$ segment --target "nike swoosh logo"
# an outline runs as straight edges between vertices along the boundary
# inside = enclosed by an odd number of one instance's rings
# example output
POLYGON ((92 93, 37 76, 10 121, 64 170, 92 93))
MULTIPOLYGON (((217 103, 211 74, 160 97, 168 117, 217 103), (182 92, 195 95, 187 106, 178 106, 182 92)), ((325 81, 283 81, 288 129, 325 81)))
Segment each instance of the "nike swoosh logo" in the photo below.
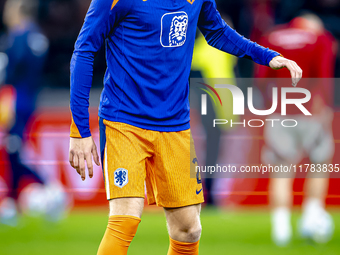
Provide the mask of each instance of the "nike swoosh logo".
POLYGON ((202 192, 202 187, 198 192, 196 189, 196 195, 200 194, 201 190, 202 192))

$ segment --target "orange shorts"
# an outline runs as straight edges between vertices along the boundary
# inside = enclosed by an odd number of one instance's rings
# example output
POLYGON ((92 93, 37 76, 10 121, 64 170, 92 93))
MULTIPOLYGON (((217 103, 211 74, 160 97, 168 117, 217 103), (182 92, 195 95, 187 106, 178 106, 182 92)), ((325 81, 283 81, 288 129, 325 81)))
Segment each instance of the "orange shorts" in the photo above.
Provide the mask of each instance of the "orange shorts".
POLYGON ((123 123, 117 122, 111 122, 100 118, 100 143, 106 194, 108 201, 115 198, 136 197, 145 197, 145 185, 149 204, 156 204, 162 207, 181 207, 200 203, 204 202, 202 187, 202 182, 200 176, 196 178, 190 178, 190 167, 194 168, 197 161, 193 141, 189 130, 177 132, 161 132, 143 129, 123 123))

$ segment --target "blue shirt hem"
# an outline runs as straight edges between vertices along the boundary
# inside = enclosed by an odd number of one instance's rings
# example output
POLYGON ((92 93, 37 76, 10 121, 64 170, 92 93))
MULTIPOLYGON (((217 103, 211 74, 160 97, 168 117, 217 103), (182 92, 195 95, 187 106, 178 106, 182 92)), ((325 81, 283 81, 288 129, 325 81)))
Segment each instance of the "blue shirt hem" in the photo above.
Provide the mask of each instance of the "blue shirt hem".
MULTIPOLYGON (((117 122, 128 124, 136 127, 148 130, 156 131, 161 132, 178 132, 190 129, 190 121, 186 123, 182 124, 170 125, 158 125, 145 123, 141 124, 142 123, 131 120, 129 120, 119 117, 121 118, 115 118, 107 116, 103 113, 99 112, 98 116, 108 121, 117 122)), ((142 119, 139 120, 142 121, 142 119)))

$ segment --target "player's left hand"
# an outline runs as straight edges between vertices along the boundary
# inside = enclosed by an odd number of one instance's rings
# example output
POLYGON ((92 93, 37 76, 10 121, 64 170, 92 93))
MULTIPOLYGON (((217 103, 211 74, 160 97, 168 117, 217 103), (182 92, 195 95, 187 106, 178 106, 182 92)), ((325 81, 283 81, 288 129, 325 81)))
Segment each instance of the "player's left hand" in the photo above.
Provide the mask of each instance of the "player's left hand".
POLYGON ((285 58, 281 56, 277 56, 272 59, 269 64, 270 67, 275 70, 281 69, 285 67, 290 71, 292 79, 292 86, 296 87, 297 83, 299 82, 302 77, 302 70, 297 64, 297 63, 291 60, 285 58))
POLYGON ((69 161, 72 167, 76 169, 78 174, 79 174, 84 182, 85 178, 85 162, 86 162, 88 170, 89 176, 91 178, 93 177, 93 173, 92 154, 93 156, 94 161, 99 167, 100 163, 99 156, 97 150, 97 148, 94 141, 92 137, 89 137, 85 138, 70 138, 69 161))

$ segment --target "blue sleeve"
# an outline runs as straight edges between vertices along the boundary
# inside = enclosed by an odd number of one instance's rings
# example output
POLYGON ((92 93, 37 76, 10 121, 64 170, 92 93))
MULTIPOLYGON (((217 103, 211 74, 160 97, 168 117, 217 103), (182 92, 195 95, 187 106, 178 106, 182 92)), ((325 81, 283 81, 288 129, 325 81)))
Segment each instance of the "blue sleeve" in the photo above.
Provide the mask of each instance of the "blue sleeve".
POLYGON ((225 52, 239 57, 252 59, 255 62, 262 65, 269 65, 269 63, 272 59, 280 54, 267 48, 262 47, 256 43, 249 40, 239 34, 233 29, 229 27, 221 17, 219 13, 216 8, 216 4, 214 0, 207 0, 203 3, 198 23, 198 27, 204 36, 208 44, 216 48, 225 52))
POLYGON ((75 44, 74 52, 71 61, 70 70, 71 74, 70 81, 70 105, 72 116, 71 133, 71 137, 85 138, 91 136, 89 124, 89 114, 88 110, 89 104, 89 96, 92 83, 93 71, 93 64, 96 54, 100 49, 108 36, 126 15, 128 10, 126 4, 132 1, 102 0, 92 0, 91 4, 88 11, 82 28, 75 44))

